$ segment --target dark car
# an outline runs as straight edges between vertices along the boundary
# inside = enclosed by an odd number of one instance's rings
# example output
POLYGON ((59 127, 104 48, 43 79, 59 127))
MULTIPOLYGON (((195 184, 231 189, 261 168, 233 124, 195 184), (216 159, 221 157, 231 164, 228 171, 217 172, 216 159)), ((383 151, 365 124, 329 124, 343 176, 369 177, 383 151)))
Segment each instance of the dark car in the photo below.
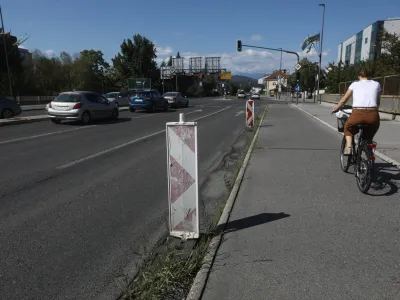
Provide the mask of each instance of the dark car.
POLYGON ((189 100, 185 97, 179 92, 168 92, 164 94, 163 97, 167 99, 169 106, 176 108, 183 107, 187 108, 189 105, 189 100))
POLYGON ((168 111, 168 101, 156 90, 140 90, 132 92, 131 98, 129 103, 129 107, 131 112, 135 112, 137 110, 144 110, 155 113, 158 110, 168 111))
POLYGON ((6 119, 11 118, 20 114, 21 114, 22 111, 20 106, 16 101, 0 96, 0 119, 6 119))

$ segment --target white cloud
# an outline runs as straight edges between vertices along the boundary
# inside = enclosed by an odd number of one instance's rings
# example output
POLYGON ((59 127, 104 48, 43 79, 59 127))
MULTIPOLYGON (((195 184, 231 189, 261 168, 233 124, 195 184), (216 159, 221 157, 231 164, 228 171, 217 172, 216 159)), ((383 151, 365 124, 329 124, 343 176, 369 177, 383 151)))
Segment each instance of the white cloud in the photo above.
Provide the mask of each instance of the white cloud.
POLYGON ((156 46, 157 53, 156 51, 157 56, 168 56, 172 55, 173 51, 174 50, 170 47, 164 47, 156 46))
POLYGON ((44 54, 48 56, 52 56, 56 53, 55 52, 54 50, 47 50, 43 51, 44 54))
POLYGON ((262 36, 258 34, 255 34, 251 36, 251 39, 255 41, 258 41, 262 40, 262 36))
MULTIPOLYGON (((205 57, 221 57, 221 68, 225 68, 235 74, 244 74, 242 75, 260 73, 264 74, 272 72, 272 71, 280 68, 280 59, 281 55, 279 51, 270 51, 250 49, 247 49, 242 52, 220 53, 200 53, 188 51, 181 51, 180 54, 184 58, 185 68, 189 68, 189 61, 191 57, 203 57, 202 63, 204 67, 205 57)), ((167 61, 170 55, 174 55, 177 51, 170 47, 165 47, 157 46, 157 63, 159 64, 163 61, 167 61)), ((283 53, 282 56, 282 69, 289 69, 292 73, 297 62, 297 57, 291 54, 283 53)), ((312 61, 318 61, 318 55, 314 48, 310 53, 298 52, 301 58, 306 57, 312 61)), ((326 57, 330 50, 328 50, 322 54, 326 57)))

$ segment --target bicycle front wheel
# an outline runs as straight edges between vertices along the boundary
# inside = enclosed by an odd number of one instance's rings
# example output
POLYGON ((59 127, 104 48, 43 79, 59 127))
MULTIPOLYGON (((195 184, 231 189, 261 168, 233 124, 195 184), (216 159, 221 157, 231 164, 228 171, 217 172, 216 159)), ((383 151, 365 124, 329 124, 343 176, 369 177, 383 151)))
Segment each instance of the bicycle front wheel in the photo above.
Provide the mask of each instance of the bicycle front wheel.
POLYGON ((357 157, 356 170, 356 179, 358 188, 361 192, 366 194, 370 188, 373 180, 374 172, 374 163, 372 150, 368 148, 368 144, 364 143, 358 147, 360 147, 357 157))
POLYGON ((343 137, 340 151, 340 155, 341 169, 344 171, 342 172, 347 172, 349 168, 351 161, 351 155, 344 155, 343 153, 346 146, 346 139, 344 135, 343 137))

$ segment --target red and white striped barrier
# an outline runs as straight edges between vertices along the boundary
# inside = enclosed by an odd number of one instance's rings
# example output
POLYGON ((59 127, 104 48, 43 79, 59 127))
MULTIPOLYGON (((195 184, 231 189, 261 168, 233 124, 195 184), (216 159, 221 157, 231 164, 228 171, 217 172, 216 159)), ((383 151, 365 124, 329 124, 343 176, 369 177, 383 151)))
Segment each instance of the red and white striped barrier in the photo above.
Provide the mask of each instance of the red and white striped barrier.
POLYGON ((197 122, 184 122, 183 117, 183 113, 180 116, 180 122, 170 122, 166 124, 167 157, 168 163, 168 190, 170 235, 185 239, 199 238, 199 216, 198 193, 198 162, 197 139, 197 122))
POLYGON ((253 128, 254 126, 254 101, 252 100, 247 100, 246 105, 246 126, 249 128, 253 128))

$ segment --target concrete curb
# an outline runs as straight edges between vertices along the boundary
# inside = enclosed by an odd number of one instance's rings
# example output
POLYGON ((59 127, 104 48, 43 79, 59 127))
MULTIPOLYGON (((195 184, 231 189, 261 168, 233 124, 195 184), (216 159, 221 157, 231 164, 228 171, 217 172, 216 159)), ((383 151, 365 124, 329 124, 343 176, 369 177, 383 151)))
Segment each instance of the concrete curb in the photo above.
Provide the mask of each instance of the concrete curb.
MULTIPOLYGON (((9 119, 8 121, 0 120, 0 127, 5 126, 17 125, 31 123, 47 121, 50 119, 46 116, 48 115, 42 115, 41 117, 37 116, 27 117, 24 119, 9 119)), ((127 111, 130 109, 126 107, 122 107, 124 108, 119 108, 119 111, 127 111)))
MULTIPOLYGON (((218 250, 221 244, 224 233, 223 232, 212 239, 207 250, 207 254, 204 259, 202 267, 197 274, 195 278, 186 300, 201 300, 208 278, 209 273, 211 269, 218 250)), ((257 139, 259 134, 260 129, 266 113, 268 108, 265 108, 263 114, 256 132, 254 136, 251 144, 248 150, 233 187, 230 194, 218 223, 217 228, 222 225, 226 225, 228 221, 240 188, 243 178, 257 139)))
MULTIPOLYGON (((341 135, 343 135, 343 133, 337 131, 337 128, 320 119, 317 117, 294 104, 289 104, 293 107, 295 107, 301 111, 312 117, 321 123, 333 130, 337 133, 341 135)), ((375 155, 387 162, 390 163, 397 168, 400 169, 400 162, 397 161, 378 151, 375 151, 375 155)))

